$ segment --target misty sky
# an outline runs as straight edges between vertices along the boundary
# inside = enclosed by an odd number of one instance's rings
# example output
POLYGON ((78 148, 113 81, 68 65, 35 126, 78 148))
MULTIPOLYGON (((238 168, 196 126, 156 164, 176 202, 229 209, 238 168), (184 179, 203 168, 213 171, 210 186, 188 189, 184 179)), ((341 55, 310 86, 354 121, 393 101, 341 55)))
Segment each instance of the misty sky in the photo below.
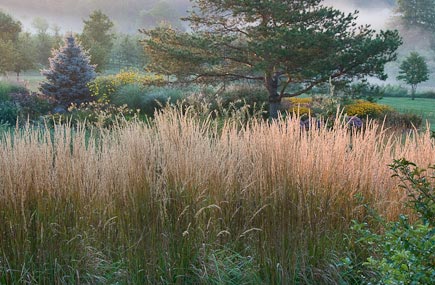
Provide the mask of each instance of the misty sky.
MULTIPOLYGON (((164 6, 169 7, 171 13, 178 19, 181 15, 185 15, 190 6, 189 0, 20 0, 0 0, 0 9, 4 10, 22 22, 25 30, 33 32, 31 25, 32 21, 35 17, 41 17, 46 19, 52 24, 60 25, 62 32, 81 32, 83 25, 83 19, 86 19, 91 12, 97 9, 101 10, 109 16, 115 24, 116 30, 120 32, 137 33, 139 28, 145 28, 149 24, 147 13, 160 4, 166 2, 164 6)), ((395 0, 325 0, 322 4, 334 7, 346 12, 360 11, 358 20, 358 24, 369 24, 376 29, 390 29, 399 28, 392 24, 391 17, 394 12, 395 0)), ((421 31, 403 31, 402 35, 406 39, 404 44, 399 50, 399 58, 403 58, 412 50, 422 53, 430 63, 435 70, 435 58, 429 47, 428 41, 422 36, 421 31)), ((398 70, 398 62, 386 65, 390 74, 389 81, 394 81, 398 70)))
MULTIPOLYGON (((31 24, 33 18, 40 17, 47 19, 50 23, 59 25, 63 31, 70 31, 79 32, 82 28, 82 20, 85 19, 90 12, 96 9, 101 9, 111 17, 120 31, 133 33, 139 28, 141 28, 141 23, 137 21, 138 13, 151 9, 159 0, 23 0, 19 1, 15 0, 0 0, 0 8, 18 18, 24 25, 26 30, 32 31, 31 24)), ((356 9, 360 10, 359 24, 370 24, 377 29, 383 28, 388 21, 392 11, 392 7, 389 0, 326 0, 324 4, 333 6, 347 12, 350 12, 356 9)), ((189 7, 189 0, 165 0, 182 15, 189 7)))

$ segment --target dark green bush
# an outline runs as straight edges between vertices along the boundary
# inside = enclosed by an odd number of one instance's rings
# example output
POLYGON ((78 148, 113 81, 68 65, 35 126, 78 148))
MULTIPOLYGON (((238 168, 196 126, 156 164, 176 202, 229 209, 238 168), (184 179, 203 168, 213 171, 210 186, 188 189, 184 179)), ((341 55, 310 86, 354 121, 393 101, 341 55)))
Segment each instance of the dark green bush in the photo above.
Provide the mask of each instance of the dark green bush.
POLYGON ((383 87, 382 88, 384 97, 409 97, 407 88, 401 86, 393 85, 389 85, 389 84, 383 87))
POLYGON ((112 97, 112 102, 118 106, 126 105, 129 109, 136 110, 140 110, 141 114, 149 116, 153 115, 155 111, 160 109, 167 104, 167 102, 175 103, 183 98, 183 91, 179 89, 164 87, 153 87, 143 86, 142 84, 134 83, 132 84, 127 84, 114 93, 112 97))
POLYGON ((427 92, 417 93, 416 96, 418 98, 424 98, 435 99, 435 91, 425 91, 427 92))
POLYGON ((252 106, 256 105, 259 106, 268 104, 268 94, 266 90, 262 87, 248 86, 235 86, 225 91, 220 95, 222 102, 222 107, 228 108, 232 105, 237 108, 240 108, 246 105, 252 106))
POLYGON ((422 125, 423 121, 423 120, 422 116, 416 114, 410 113, 402 113, 395 111, 389 111, 383 114, 384 117, 385 115, 385 125, 388 127, 401 128, 410 129, 414 128, 418 128, 422 125))
POLYGON ((11 93, 11 98, 12 102, 16 103, 20 108, 20 118, 27 120, 27 119, 34 120, 41 116, 48 114, 51 111, 55 104, 55 101, 50 97, 46 96, 42 94, 25 92, 20 92, 18 93, 11 93))
POLYGON ((20 106, 15 103, 11 101, 2 101, 4 102, 0 102, 0 124, 3 123, 11 125, 15 125, 20 112, 20 106))
MULTIPOLYGON (((398 97, 403 98, 410 97, 410 95, 407 88, 401 86, 393 85, 386 85, 381 88, 384 97, 398 97)), ((426 98, 435 99, 435 91, 425 91, 423 92, 419 92, 415 94, 416 99, 417 98, 426 98)))

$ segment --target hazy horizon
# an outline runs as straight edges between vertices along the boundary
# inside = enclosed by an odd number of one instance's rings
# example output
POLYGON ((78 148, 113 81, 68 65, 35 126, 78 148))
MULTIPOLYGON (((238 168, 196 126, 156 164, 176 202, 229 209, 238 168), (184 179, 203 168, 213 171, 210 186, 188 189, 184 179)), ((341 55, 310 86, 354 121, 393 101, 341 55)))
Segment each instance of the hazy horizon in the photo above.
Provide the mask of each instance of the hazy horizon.
MULTIPOLYGON (((106 13, 114 21, 116 30, 121 32, 134 33, 140 28, 144 28, 145 24, 140 21, 147 21, 146 17, 146 13, 156 7, 159 3, 166 2, 170 11, 165 11, 176 15, 171 20, 175 21, 189 9, 191 4, 189 0, 173 0, 169 1, 155 0, 126 0, 121 2, 117 1, 91 0, 60 1, 48 0, 26 0, 18 2, 14 0, 2 0, 0 3, 0 8, 22 22, 24 30, 34 32, 31 24, 34 18, 39 17, 46 19, 51 25, 58 25, 63 32, 71 31, 74 32, 80 32, 83 26, 83 22, 93 10, 99 9, 106 13)), ((369 24, 376 29, 380 29, 385 28, 392 13, 393 7, 390 0, 379 1, 337 0, 326 0, 323 5, 333 6, 345 12, 351 12, 355 10, 359 10, 358 24, 369 24)))

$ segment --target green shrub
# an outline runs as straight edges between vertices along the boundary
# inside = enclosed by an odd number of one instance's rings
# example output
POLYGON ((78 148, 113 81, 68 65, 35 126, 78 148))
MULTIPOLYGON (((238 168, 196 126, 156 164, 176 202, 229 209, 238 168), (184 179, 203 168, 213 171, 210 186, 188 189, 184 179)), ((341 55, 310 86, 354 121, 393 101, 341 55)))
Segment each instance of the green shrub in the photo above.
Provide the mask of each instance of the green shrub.
POLYGON ((26 120, 28 119, 33 120, 39 117, 47 114, 51 111, 55 104, 55 100, 50 97, 42 94, 36 93, 22 92, 17 93, 12 93, 11 98, 12 102, 16 103, 20 108, 20 118, 26 120))
MULTIPOLYGON (((414 163, 402 159, 396 160, 390 166, 394 173, 393 177, 397 177, 401 182, 400 187, 406 191, 408 198, 406 204, 418 217, 415 221, 404 215, 400 215, 398 222, 386 222, 380 217, 378 217, 383 228, 377 232, 370 227, 368 223, 356 223, 352 228, 355 234, 352 240, 356 248, 362 248, 366 250, 365 254, 370 256, 363 262, 346 257, 340 265, 344 268, 346 280, 359 280, 358 284, 435 284, 435 191, 433 183, 434 177, 428 176, 426 170, 418 168, 414 163)), ((428 169, 435 170, 435 165, 428 169)))
POLYGON ((123 71, 115 75, 104 76, 98 77, 89 84, 89 88, 93 97, 98 101, 103 102, 111 102, 113 99, 113 95, 121 88, 127 85, 136 84, 143 86, 162 86, 166 83, 162 76, 156 75, 145 75, 133 70, 123 71))
MULTIPOLYGON (((387 85, 381 88, 384 94, 384 97, 410 97, 409 93, 407 88, 400 86, 391 85, 387 85)), ((419 92, 415 94, 416 99, 417 98, 428 98, 435 99, 435 91, 425 91, 423 92, 419 92)))
POLYGON ((175 103, 183 98, 183 91, 179 89, 160 87, 154 87, 144 86, 138 83, 131 84, 128 84, 122 87, 112 95, 112 101, 115 105, 120 106, 124 105, 133 110, 140 110, 141 114, 149 116, 153 116, 154 112, 160 109, 168 103, 166 102, 171 102, 175 103))
POLYGON ((389 84, 383 87, 382 86, 383 96, 386 97, 409 97, 407 88, 401 86, 393 85, 389 85, 389 84))
POLYGON ((235 104, 235 107, 241 107, 247 104, 247 105, 251 106, 258 105, 256 106, 264 105, 268 104, 268 96, 267 92, 264 88, 260 87, 250 86, 237 86, 230 88, 224 92, 220 95, 222 102, 222 107, 226 108, 230 107, 230 104, 235 104))
POLYGON ((8 101, 11 99, 10 96, 11 93, 20 93, 27 92, 26 88, 20 85, 14 84, 13 83, 0 81, 0 102, 3 101, 8 101))
POLYGON ((422 125, 423 121, 423 120, 422 116, 416 114, 410 113, 402 113, 395 111, 389 111, 384 114, 386 116, 385 119, 385 125, 388 127, 405 128, 407 129, 418 128, 422 125))
POLYGON ((424 98, 435 99, 435 91, 425 91, 427 92, 418 93, 416 94, 416 98, 424 98))
POLYGON ((11 101, 2 101, 4 102, 0 102, 0 124, 2 123, 4 124, 15 125, 20 112, 20 107, 15 103, 11 101))

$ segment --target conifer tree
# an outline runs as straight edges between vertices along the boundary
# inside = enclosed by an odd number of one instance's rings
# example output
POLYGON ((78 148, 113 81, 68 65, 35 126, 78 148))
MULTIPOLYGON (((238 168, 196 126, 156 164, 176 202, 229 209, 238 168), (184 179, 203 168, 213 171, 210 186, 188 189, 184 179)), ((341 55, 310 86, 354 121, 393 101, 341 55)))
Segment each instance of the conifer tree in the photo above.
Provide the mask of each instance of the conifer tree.
POLYGON ((298 96, 329 80, 350 80, 367 76, 375 76, 385 80, 384 64, 396 59, 396 50, 401 43, 401 39, 396 31, 382 31, 378 33, 368 26, 356 26, 357 12, 347 14, 333 8, 322 5, 323 0, 282 0, 248 1, 222 0, 194 0, 195 7, 188 18, 184 18, 191 24, 191 31, 181 32, 169 27, 160 27, 150 30, 141 30, 146 36, 143 42, 151 63, 146 67, 152 71, 167 75, 175 75, 180 81, 212 82, 245 80, 262 82, 269 94, 269 113, 272 118, 277 118, 282 98, 298 96))
POLYGON ((51 58, 49 59, 50 63, 50 68, 41 72, 48 79, 40 85, 40 91, 44 94, 55 98, 59 103, 61 105, 66 108, 72 103, 80 104, 91 100, 90 92, 88 87, 88 83, 95 78, 95 66, 91 65, 89 57, 83 50, 81 46, 76 41, 72 35, 66 37, 64 46, 58 50, 54 50, 51 58))
POLYGON ((84 21, 84 26, 82 35, 80 35, 80 40, 83 46, 88 50, 90 55, 91 63, 96 65, 96 71, 100 72, 104 70, 106 63, 107 65, 108 60, 115 36, 112 31, 114 24, 107 15, 105 15, 101 10, 96 10, 90 14, 89 19, 84 21))

